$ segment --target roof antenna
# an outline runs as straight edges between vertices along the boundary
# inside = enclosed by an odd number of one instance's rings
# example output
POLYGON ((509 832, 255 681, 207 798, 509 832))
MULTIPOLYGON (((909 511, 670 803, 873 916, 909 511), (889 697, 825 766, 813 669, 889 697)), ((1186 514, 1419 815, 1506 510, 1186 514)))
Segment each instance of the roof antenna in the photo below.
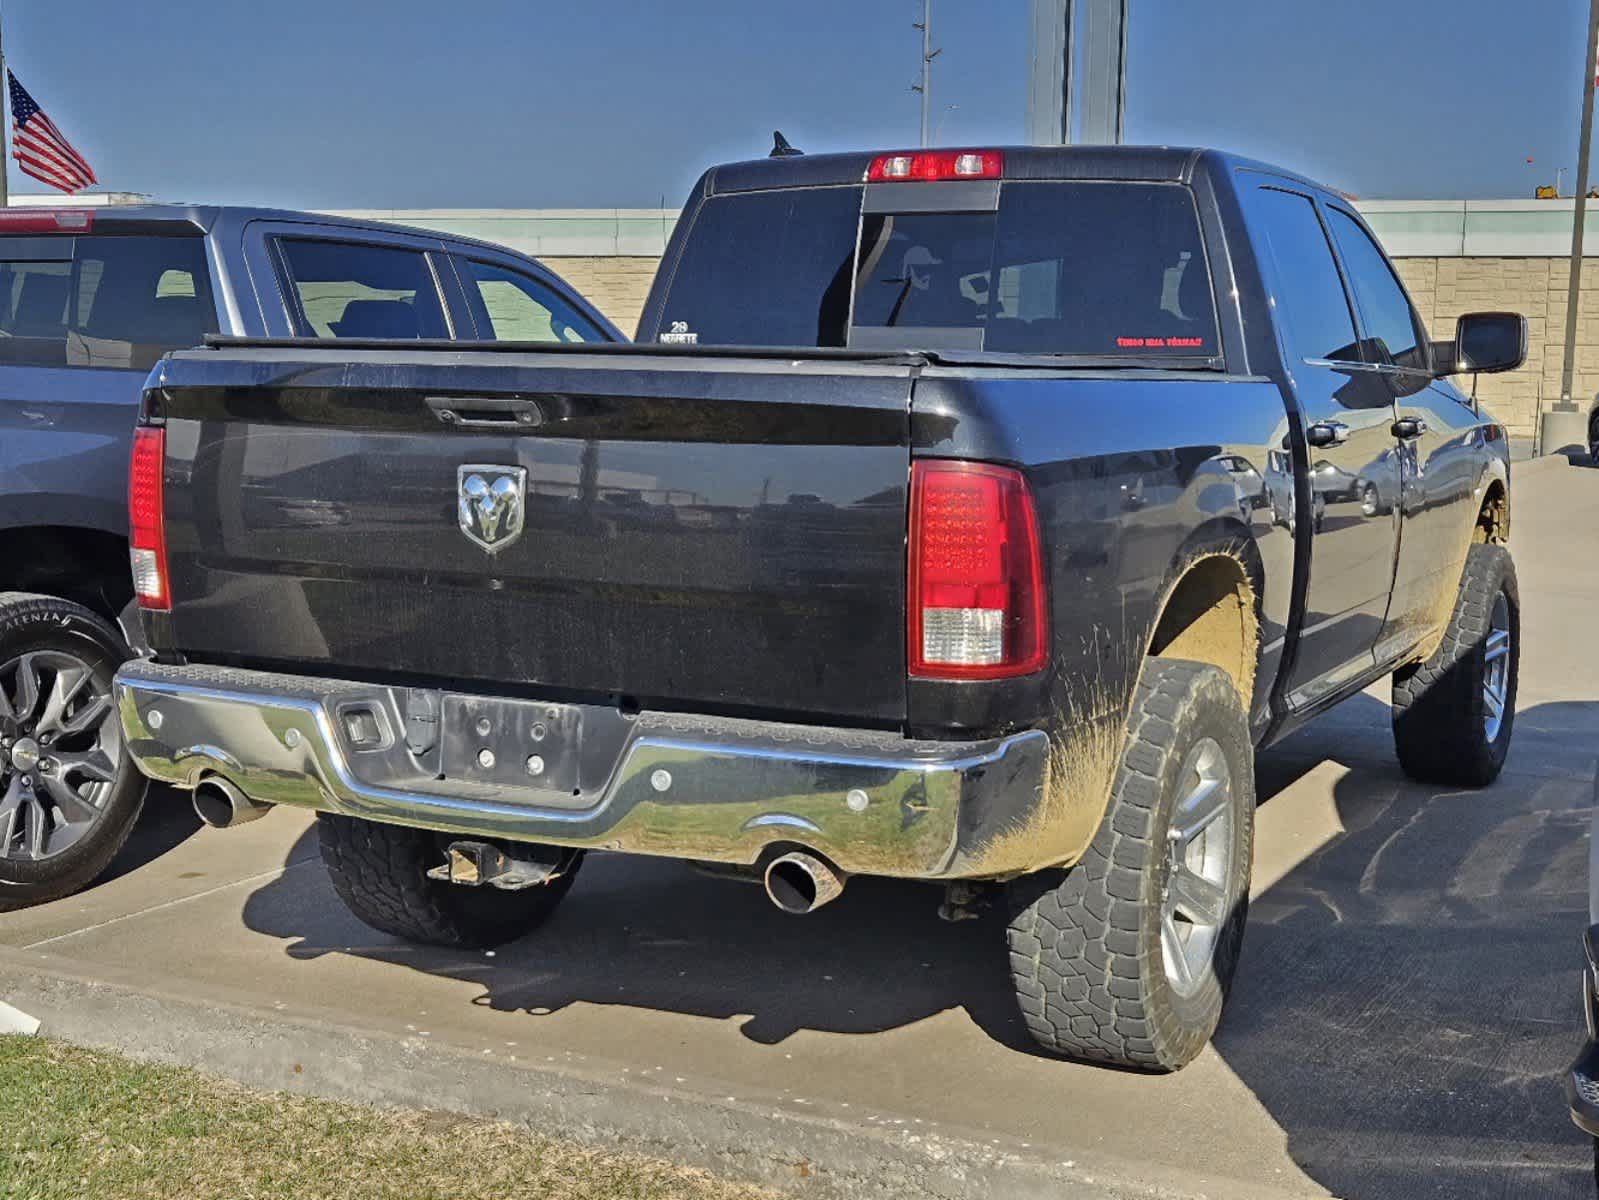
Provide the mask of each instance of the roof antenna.
POLYGON ((805 153, 791 145, 781 132, 773 130, 774 145, 769 155, 770 158, 787 158, 801 156, 805 153))

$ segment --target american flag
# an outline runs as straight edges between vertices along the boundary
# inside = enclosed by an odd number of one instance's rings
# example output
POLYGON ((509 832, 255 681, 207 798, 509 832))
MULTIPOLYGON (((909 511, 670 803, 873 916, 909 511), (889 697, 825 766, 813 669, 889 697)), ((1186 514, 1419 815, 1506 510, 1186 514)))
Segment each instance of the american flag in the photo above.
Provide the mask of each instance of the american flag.
POLYGON ((26 174, 63 192, 72 193, 98 181, 87 162, 66 139, 11 72, 7 70, 12 116, 12 155, 26 174))

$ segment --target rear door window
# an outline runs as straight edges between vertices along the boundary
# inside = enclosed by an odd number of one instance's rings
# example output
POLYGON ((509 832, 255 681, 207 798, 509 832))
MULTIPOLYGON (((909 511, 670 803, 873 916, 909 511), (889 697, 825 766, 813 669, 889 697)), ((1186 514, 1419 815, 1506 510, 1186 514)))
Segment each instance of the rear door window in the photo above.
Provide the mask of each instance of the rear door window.
POLYGON ((527 275, 496 264, 475 260, 462 260, 469 303, 481 337, 502 341, 577 343, 606 341, 605 335, 572 304, 548 285, 527 275))
POLYGON ((1385 256, 1365 230, 1351 216, 1336 208, 1330 208, 1330 220, 1345 262, 1368 336, 1377 361, 1412 371, 1429 371, 1428 349, 1413 309, 1385 256))
POLYGON ((1351 306, 1329 242, 1312 200, 1308 196, 1272 188, 1259 188, 1250 193, 1251 228, 1260 247, 1273 263, 1278 320, 1296 357, 1310 361, 1361 361, 1351 306))
POLYGON ((7 260, 5 244, 0 243, 0 362, 31 365, 104 367, 147 371, 167 351, 195 346, 217 327, 202 239, 179 237, 98 236, 74 238, 71 261, 7 260))
POLYGON ((287 237, 279 239, 278 246, 291 290, 300 310, 298 321, 300 335, 327 338, 407 339, 445 339, 451 336, 436 279, 426 253, 420 249, 332 240, 287 237))

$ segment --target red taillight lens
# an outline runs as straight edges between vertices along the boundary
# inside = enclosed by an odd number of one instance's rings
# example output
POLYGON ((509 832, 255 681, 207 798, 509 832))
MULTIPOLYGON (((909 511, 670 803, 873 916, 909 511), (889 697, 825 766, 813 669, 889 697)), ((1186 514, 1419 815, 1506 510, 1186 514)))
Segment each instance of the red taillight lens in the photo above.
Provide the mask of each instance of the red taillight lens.
POLYGON ((911 479, 907 601, 908 673, 931 678, 984 679, 1023 675, 1042 669, 1047 659, 1047 625, 1042 567, 1035 506, 1024 477, 1014 469, 976 463, 927 459, 913 464, 911 479))
POLYGON ((165 430, 158 427, 140 427, 135 432, 130 464, 128 499, 130 526, 130 555, 135 592, 141 608, 165 610, 170 608, 166 549, 163 519, 165 430))
POLYGON ((989 150, 945 150, 879 155, 869 164, 868 182, 935 181, 973 179, 999 179, 1003 170, 1002 152, 989 150))

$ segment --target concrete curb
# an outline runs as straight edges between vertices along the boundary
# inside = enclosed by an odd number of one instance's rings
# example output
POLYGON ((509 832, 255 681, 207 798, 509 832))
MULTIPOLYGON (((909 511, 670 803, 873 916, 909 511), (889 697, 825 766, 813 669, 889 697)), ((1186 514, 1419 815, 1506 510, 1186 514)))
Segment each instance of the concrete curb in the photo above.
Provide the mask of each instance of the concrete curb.
POLYGON ((379 1028, 361 1028, 312 1007, 260 1000, 182 981, 149 982, 126 970, 94 968, 34 952, 0 949, 0 997, 42 1021, 41 1034, 138 1058, 200 1069, 254 1087, 367 1103, 431 1108, 474 1116, 515 1121, 598 1148, 626 1149, 808 1197, 872 1200, 909 1195, 954 1200, 1287 1200, 1291 1193, 1228 1180, 1202 1179, 1085 1154, 1065 1162, 1045 1158, 1021 1144, 983 1139, 974 1131, 945 1132, 888 1116, 834 1115, 819 1104, 803 1110, 780 1098, 698 1095, 643 1079, 621 1081, 549 1063, 508 1062, 503 1054, 379 1028))
POLYGON ((1573 461, 1572 456, 1566 453, 1557 452, 1511 463, 1511 475, 1514 480, 1518 475, 1535 474, 1551 469, 1586 465, 1586 452, 1584 451, 1576 456, 1584 461, 1580 464, 1573 461))

